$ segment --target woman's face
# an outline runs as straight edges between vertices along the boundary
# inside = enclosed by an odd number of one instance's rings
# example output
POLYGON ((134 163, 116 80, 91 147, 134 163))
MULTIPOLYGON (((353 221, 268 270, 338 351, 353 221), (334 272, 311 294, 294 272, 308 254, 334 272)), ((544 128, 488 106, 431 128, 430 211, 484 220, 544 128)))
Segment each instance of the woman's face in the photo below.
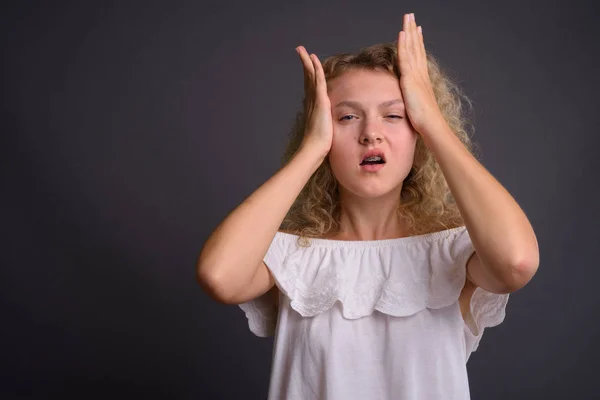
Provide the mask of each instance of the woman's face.
POLYGON ((328 82, 328 90, 332 108, 333 128, 333 142, 328 156, 332 171, 341 186, 340 190, 350 192, 359 197, 368 198, 376 198, 394 191, 398 194, 404 180, 412 167, 418 134, 413 129, 404 110, 403 99, 398 79, 392 74, 386 71, 374 71, 362 69, 353 69, 328 82), (384 164, 361 165, 366 153, 372 150, 382 152, 385 162, 384 164))

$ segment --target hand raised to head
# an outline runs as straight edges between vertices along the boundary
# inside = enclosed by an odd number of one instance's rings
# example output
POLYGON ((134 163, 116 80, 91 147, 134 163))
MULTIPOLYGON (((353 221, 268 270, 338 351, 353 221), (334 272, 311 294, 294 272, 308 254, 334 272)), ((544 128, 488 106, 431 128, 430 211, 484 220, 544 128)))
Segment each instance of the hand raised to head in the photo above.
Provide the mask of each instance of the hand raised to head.
POLYGON ((296 49, 303 63, 304 75, 304 102, 305 120, 306 122, 304 136, 301 147, 309 147, 324 157, 327 155, 331 147, 333 136, 333 126, 330 100, 327 91, 327 86, 323 68, 319 59, 315 54, 309 54, 303 46, 298 46, 296 49))
POLYGON ((398 37, 398 61, 400 72, 400 84, 407 114, 411 124, 416 131, 422 135, 438 126, 440 122, 445 121, 437 102, 430 79, 428 71, 427 58, 421 26, 417 27, 414 14, 404 14, 403 28, 398 37))

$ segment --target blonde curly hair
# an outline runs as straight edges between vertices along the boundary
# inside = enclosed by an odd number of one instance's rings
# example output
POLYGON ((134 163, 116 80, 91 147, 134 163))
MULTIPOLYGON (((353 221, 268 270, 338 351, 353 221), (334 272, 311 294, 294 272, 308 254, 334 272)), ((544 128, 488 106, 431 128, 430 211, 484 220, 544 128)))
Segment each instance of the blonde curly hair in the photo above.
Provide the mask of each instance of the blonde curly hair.
MULTIPOLYGON (((430 150, 425 145, 420 135, 418 135, 413 166, 404 181, 399 201, 398 213, 407 223, 412 235, 429 233, 465 225, 441 169, 430 150)), ((280 230, 299 235, 303 246, 308 243, 307 238, 322 238, 338 232, 340 211, 338 184, 331 170, 327 157, 305 185, 286 215, 280 227, 280 230)), ((472 127, 463 106, 466 103, 472 111, 472 102, 442 68, 433 55, 428 50, 427 61, 430 78, 439 107, 449 126, 471 154, 475 155, 475 147, 466 128, 472 127)), ((397 61, 397 42, 376 44, 362 49, 356 54, 346 53, 330 56, 322 63, 327 81, 337 78, 349 70, 358 69, 385 71, 392 73, 399 79, 400 73, 397 61)), ((305 114, 303 109, 297 113, 285 153, 282 160, 282 165, 286 164, 297 152, 304 136, 305 124, 305 114)))

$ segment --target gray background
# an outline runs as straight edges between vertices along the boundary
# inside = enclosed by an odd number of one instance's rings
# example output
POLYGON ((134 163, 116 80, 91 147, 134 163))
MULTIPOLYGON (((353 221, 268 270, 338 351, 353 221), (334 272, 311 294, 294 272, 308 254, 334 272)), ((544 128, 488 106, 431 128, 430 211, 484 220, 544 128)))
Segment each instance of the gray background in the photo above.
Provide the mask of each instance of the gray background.
POLYGON ((475 102, 475 141, 481 146, 482 162, 511 193, 530 217, 541 247, 541 266, 533 282, 511 296, 504 324, 486 331, 480 347, 468 364, 473 399, 598 398, 600 345, 598 278, 599 241, 598 134, 598 11, 592 2, 441 1, 301 1, 272 3, 239 1, 137 2, 19 2, 2 8, 0 23, 2 46, 2 164, 1 341, 2 345, 0 397, 14 399, 40 398, 259 399, 267 397, 272 340, 253 337, 241 309, 212 302, 197 286, 194 269, 197 253, 212 230, 232 209, 276 171, 302 92, 302 67, 293 47, 302 44, 322 57, 397 38, 404 12, 415 12, 429 50, 435 54, 475 102))

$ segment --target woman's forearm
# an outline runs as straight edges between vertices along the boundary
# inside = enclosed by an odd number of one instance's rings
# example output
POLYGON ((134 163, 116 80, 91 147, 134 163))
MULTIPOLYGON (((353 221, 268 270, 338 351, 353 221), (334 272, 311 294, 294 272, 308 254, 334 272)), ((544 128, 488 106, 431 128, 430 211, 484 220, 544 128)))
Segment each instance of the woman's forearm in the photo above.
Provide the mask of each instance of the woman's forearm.
POLYGON ((300 151, 283 167, 257 189, 229 214, 216 228, 204 244, 197 261, 197 270, 198 278, 209 286, 218 287, 224 297, 236 292, 251 280, 290 207, 308 180, 324 159, 316 153, 307 148, 300 151))
POLYGON ((487 272, 499 280, 506 282, 507 286, 515 288, 526 284, 536 272, 539 262, 539 252, 537 240, 533 229, 527 217, 515 200, 509 193, 466 148, 445 122, 440 122, 437 127, 423 135, 426 144, 433 153, 442 170, 458 206, 479 258, 487 272))

